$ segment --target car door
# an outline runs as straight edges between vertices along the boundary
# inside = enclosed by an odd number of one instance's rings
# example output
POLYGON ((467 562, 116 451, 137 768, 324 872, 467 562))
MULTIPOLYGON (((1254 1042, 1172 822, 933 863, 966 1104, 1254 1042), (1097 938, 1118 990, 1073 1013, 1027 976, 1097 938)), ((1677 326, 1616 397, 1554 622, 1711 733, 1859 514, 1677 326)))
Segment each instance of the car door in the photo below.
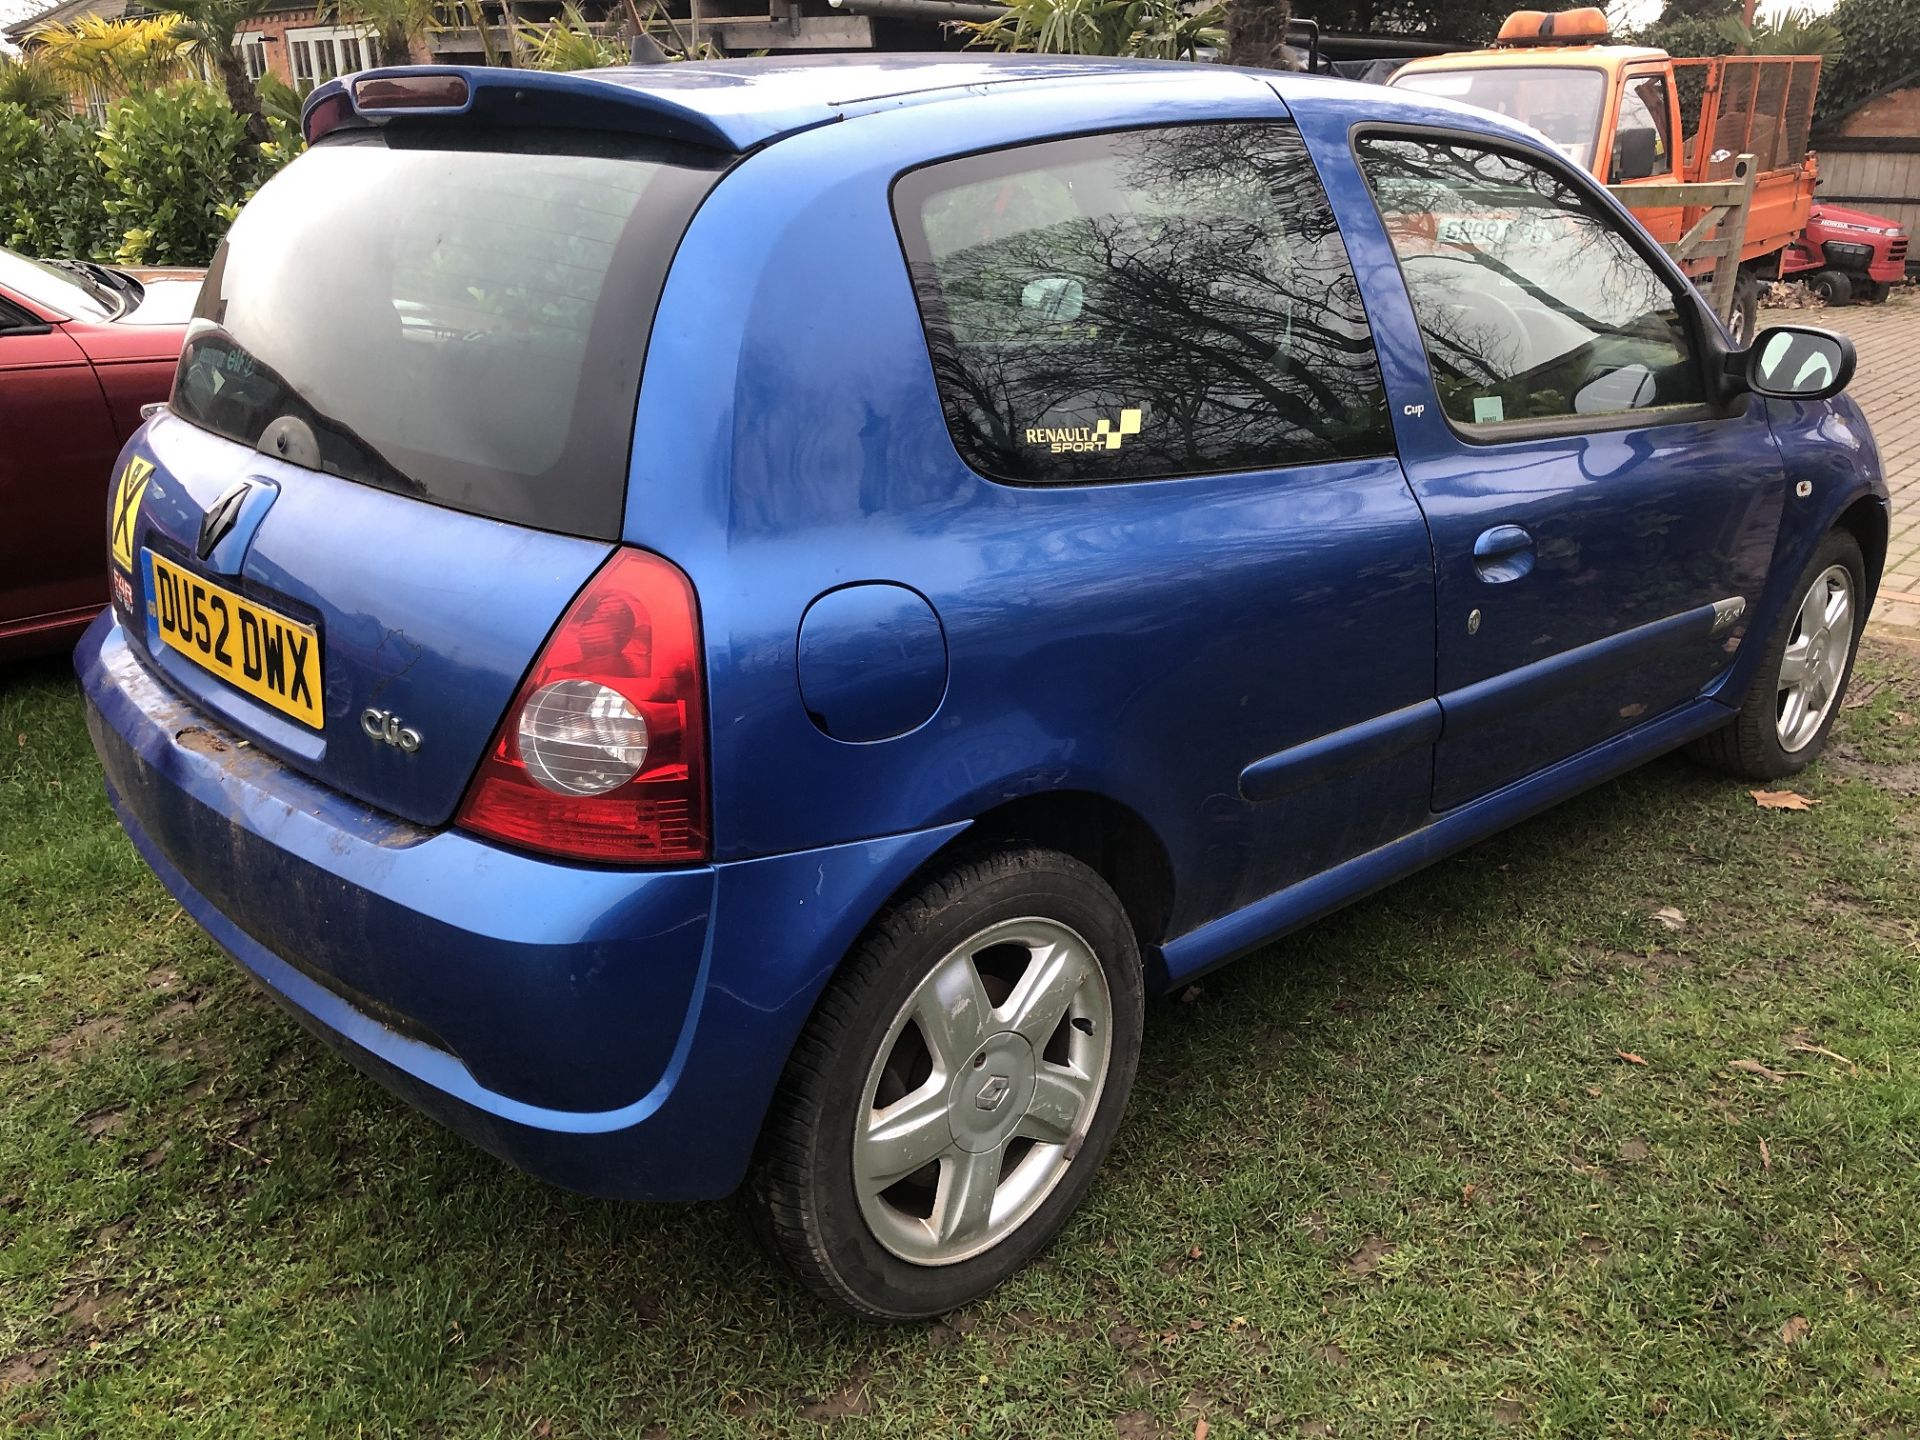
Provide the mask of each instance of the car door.
POLYGON ((1784 476, 1760 405, 1743 402, 1729 414, 1712 401, 1700 312, 1677 270, 1574 169, 1529 147, 1469 134, 1380 127, 1359 132, 1351 146, 1385 241, 1379 303, 1409 305, 1425 363, 1389 369, 1390 394, 1402 412, 1401 457, 1432 534, 1436 560, 1437 686, 1444 726, 1435 756, 1434 807, 1442 810, 1502 787, 1693 700, 1728 669, 1764 580, 1782 514, 1784 476))
POLYGON ((1173 929, 1190 928, 1390 840, 1425 821, 1434 733, 1431 551, 1424 522, 1393 452, 1384 394, 1357 284, 1324 191, 1296 128, 1280 119, 1109 132, 980 152, 908 172, 892 191, 950 437, 977 480, 965 522, 949 517, 940 546, 978 529, 980 593, 930 592, 948 629, 954 678, 946 736, 969 745, 1005 726, 992 710, 968 716, 968 695, 1030 697, 1033 734, 1074 737, 1058 776, 1094 775, 1163 834, 1177 868, 1173 929))
MULTIPOLYGON (((1666 70, 1657 66, 1629 70, 1623 80, 1606 165, 1610 185, 1649 186, 1677 183, 1682 179, 1674 99, 1666 70)), ((1653 238, 1664 245, 1680 240, 1684 230, 1685 208, 1677 205, 1633 206, 1635 217, 1653 238)))
POLYGON ((57 324, 0 293, 0 511, 7 519, 0 527, 0 634, 18 633, 106 602, 104 527, 109 472, 119 446, 99 383, 81 347, 57 324))

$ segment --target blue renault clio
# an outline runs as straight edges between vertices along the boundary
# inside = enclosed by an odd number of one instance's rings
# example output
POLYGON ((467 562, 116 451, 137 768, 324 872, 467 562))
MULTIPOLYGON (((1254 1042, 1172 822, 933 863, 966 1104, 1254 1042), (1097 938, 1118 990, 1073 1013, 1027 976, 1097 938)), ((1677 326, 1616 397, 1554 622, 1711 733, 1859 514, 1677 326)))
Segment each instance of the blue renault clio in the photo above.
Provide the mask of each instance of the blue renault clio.
POLYGON ((1838 709, 1887 545, 1888 497, 1838 336, 1785 326, 1742 351, 1624 211, 1535 132, 1427 97, 1219 67, 1065 59, 879 56, 659 66, 570 75, 436 68, 379 70, 322 86, 306 108, 310 149, 247 205, 213 263, 170 401, 130 442, 114 475, 108 545, 115 600, 77 653, 110 797, 133 842, 186 910, 294 1015, 360 1067, 476 1143, 557 1184, 608 1196, 699 1200, 745 1189, 758 1232, 819 1296, 877 1318, 927 1317, 980 1296, 1041 1249, 1084 1195, 1121 1122, 1142 1041, 1143 1001, 1575 792, 1678 746, 1748 778, 1786 776, 1819 755, 1838 709))

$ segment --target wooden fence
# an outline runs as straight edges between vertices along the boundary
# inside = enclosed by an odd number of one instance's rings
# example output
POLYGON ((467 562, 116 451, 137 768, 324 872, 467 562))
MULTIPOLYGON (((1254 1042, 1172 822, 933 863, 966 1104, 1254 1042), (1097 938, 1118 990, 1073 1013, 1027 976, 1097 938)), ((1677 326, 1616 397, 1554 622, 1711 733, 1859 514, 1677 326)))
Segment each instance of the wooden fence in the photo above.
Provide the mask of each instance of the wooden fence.
POLYGON ((1723 320, 1732 321, 1736 278, 1747 227, 1748 212, 1759 173, 1755 155, 1745 152, 1734 159, 1728 179, 1705 182, 1626 183, 1608 187, 1615 198, 1630 208, 1686 207, 1687 228, 1681 237, 1664 245, 1670 256, 1694 269, 1692 262, 1713 259, 1713 278, 1707 296, 1712 308, 1723 320))
MULTIPOLYGON (((1813 144, 1820 160, 1817 199, 1882 215, 1903 224, 1910 237, 1920 232, 1920 136, 1817 136, 1813 144)), ((1920 258, 1910 246, 1907 261, 1910 273, 1920 265, 1920 258)))

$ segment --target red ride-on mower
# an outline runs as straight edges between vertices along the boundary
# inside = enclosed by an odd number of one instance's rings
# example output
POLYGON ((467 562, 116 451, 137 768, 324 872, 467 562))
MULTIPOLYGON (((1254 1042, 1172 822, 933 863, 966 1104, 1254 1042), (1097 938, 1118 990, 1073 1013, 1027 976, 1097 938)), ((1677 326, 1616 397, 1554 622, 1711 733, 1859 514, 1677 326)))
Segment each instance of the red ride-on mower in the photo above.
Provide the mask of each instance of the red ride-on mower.
POLYGON ((1888 218, 1832 204, 1815 203, 1802 235, 1782 253, 1780 278, 1805 281, 1811 291, 1829 305, 1838 306, 1852 302, 1881 303, 1904 277, 1909 237, 1903 227, 1888 218))

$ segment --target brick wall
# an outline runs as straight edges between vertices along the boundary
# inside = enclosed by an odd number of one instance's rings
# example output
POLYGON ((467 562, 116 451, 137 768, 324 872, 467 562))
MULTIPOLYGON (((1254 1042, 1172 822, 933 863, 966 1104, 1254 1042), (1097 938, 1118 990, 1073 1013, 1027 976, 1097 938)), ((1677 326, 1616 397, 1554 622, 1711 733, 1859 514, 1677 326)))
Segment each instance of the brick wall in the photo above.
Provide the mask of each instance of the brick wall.
MULTIPOLYGON (((242 26, 242 33, 257 33, 262 35, 269 72, 290 84, 294 83, 289 52, 285 37, 287 31, 316 26, 335 26, 342 23, 334 18, 321 18, 315 9, 271 10, 242 26)), ((423 44, 416 39, 409 60, 423 62, 431 58, 423 44)))
POLYGON ((1839 133, 1851 137, 1920 137, 1920 86, 1910 86, 1878 97, 1865 103, 1850 113, 1839 127, 1839 133))

